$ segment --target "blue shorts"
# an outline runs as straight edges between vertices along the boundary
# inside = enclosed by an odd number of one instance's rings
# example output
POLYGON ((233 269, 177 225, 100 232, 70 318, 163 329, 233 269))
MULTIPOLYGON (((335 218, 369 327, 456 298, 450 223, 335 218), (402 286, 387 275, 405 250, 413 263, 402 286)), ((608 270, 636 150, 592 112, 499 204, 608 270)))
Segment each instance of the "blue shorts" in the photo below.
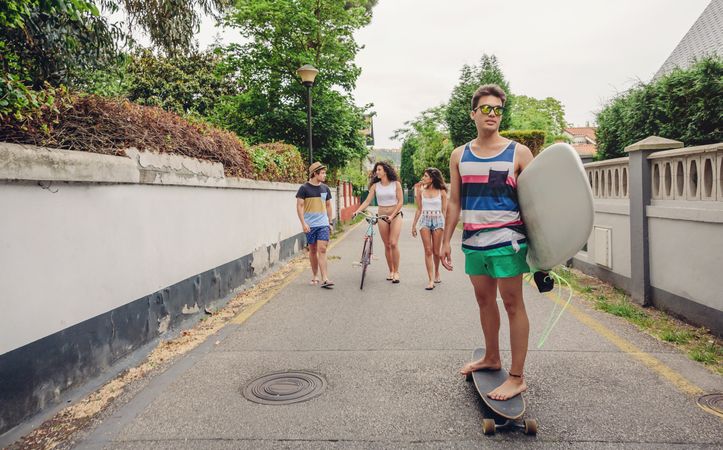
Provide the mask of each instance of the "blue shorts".
POLYGON ((308 246, 309 245, 313 245, 317 243, 317 241, 329 241, 330 233, 330 226, 322 226, 320 227, 311 227, 309 232, 305 233, 308 246))
POLYGON ((419 223, 420 228, 427 228, 431 231, 434 231, 438 229, 444 229, 445 222, 444 221, 444 217, 441 213, 437 214, 431 214, 423 212, 421 215, 419 223))

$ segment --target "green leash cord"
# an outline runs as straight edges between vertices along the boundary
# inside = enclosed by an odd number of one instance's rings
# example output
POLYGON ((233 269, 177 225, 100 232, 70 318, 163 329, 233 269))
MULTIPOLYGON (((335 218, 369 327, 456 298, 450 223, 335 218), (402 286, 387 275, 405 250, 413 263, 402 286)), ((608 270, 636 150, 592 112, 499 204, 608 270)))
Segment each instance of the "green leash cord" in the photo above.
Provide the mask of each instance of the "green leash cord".
MULTIPOLYGON (((569 282, 564 278, 554 271, 550 270, 548 274, 558 285, 558 296, 562 298, 563 283, 567 288, 569 293, 567 300, 561 308, 555 301, 555 305, 551 313, 548 318, 547 322, 537 345, 538 350, 543 347, 548 337, 571 302, 573 297, 573 291, 569 282)), ((533 282, 533 274, 538 270, 533 270, 524 277, 529 282, 533 282)))

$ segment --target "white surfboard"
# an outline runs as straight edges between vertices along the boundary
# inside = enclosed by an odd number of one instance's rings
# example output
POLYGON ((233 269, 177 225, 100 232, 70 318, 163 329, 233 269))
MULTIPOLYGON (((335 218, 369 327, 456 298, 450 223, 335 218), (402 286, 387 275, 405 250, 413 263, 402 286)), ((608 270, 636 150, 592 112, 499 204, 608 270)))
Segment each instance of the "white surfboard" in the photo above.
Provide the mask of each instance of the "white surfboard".
POLYGON ((594 217, 593 197, 586 173, 577 152, 567 143, 557 143, 543 150, 523 171, 518 178, 517 183, 518 197, 522 218, 527 230, 528 244, 527 262, 533 269, 548 270, 566 261, 576 254, 586 243, 592 230, 594 217))

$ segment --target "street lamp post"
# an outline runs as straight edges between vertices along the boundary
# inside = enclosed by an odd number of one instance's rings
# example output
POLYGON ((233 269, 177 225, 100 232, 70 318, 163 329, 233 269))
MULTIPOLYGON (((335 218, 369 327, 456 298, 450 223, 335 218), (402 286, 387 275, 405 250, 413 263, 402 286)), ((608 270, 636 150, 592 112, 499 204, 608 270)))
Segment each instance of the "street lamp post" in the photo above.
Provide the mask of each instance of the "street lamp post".
POLYGON ((314 66, 307 64, 296 70, 302 80, 302 84, 307 88, 307 113, 308 135, 309 159, 310 159, 309 164, 313 163, 312 128, 311 113, 312 98, 311 100, 311 88, 314 84, 314 80, 319 71, 314 66))

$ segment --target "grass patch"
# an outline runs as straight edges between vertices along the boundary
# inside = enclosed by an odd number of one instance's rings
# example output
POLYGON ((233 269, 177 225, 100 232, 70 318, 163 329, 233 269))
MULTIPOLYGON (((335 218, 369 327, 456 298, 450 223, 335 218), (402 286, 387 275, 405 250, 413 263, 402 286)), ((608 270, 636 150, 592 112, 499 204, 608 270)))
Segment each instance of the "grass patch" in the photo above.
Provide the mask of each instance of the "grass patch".
POLYGON ((596 302, 596 308, 609 313, 626 319, 638 325, 642 328, 649 328, 651 325, 650 317, 644 312, 630 302, 620 298, 610 300, 605 295, 598 295, 596 302))
POLYGON ((717 345, 713 342, 704 342, 706 343, 701 343, 693 347, 688 353, 691 358, 692 359, 707 365, 712 365, 719 364, 721 359, 723 358, 723 348, 719 345, 717 345))
POLYGON ((668 342, 679 344, 687 344, 692 338, 692 333, 686 330, 680 330, 672 328, 668 328, 661 330, 660 335, 661 339, 668 342))
POLYGON ((716 373, 723 375, 723 341, 710 333, 707 329, 694 327, 652 307, 644 308, 632 302, 629 296, 622 290, 611 286, 598 279, 569 268, 563 267, 556 271, 569 281, 574 291, 582 298, 586 300, 596 309, 622 318, 634 324, 640 329, 662 341, 667 342, 684 352, 693 360, 702 363, 716 373))

